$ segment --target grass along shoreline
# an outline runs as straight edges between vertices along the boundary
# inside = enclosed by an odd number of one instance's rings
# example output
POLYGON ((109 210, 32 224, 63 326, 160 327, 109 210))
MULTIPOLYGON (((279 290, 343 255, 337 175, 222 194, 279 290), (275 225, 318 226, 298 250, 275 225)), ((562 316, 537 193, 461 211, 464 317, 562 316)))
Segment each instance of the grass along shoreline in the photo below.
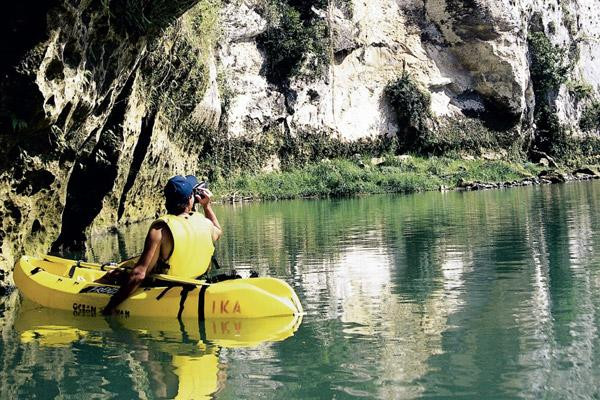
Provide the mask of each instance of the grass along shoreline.
POLYGON ((450 190, 460 188, 472 190, 543 183, 554 183, 571 179, 586 179, 599 174, 593 169, 582 169, 569 175, 561 168, 550 170, 545 166, 528 162, 523 163, 480 159, 469 160, 443 157, 425 157, 405 155, 366 160, 360 159, 351 160, 343 159, 325 160, 285 171, 262 172, 255 174, 242 174, 214 182, 210 185, 220 201, 270 200, 305 198, 342 197, 364 194, 409 193, 437 190, 450 190))

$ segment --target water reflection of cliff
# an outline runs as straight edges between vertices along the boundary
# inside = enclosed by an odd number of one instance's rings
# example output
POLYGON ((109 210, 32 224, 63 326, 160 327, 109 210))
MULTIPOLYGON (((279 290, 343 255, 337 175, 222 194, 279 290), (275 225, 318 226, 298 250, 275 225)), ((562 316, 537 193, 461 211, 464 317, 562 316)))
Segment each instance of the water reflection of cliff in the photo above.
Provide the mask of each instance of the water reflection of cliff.
MULTIPOLYGON (((295 341, 281 343, 267 359, 279 361, 276 366, 266 361, 264 385, 276 385, 268 373, 290 380, 281 394, 290 398, 374 395, 387 398, 407 398, 432 395, 493 396, 539 396, 544 393, 584 395, 598 378, 600 346, 598 335, 600 308, 600 261, 594 250, 600 248, 599 184, 585 184, 474 193, 432 193, 413 196, 385 196, 344 200, 255 204, 219 210, 226 233, 218 249, 222 264, 254 269, 289 280, 299 293, 308 315, 295 341), (301 375, 301 384, 290 383, 301 375)), ((227 371, 241 376, 252 375, 245 365, 234 364, 227 371)), ((235 392, 250 395, 257 382, 235 392)))
MULTIPOLYGON (((439 222, 434 218, 427 222, 428 214, 436 210, 439 195, 392 199, 387 197, 304 204, 299 208, 289 203, 266 205, 256 209, 265 213, 251 215, 236 223, 240 230, 235 235, 238 247, 250 250, 258 264, 271 262, 277 273, 289 276, 297 284, 312 323, 298 333, 310 343, 300 356, 290 348, 298 364, 305 362, 312 367, 303 373, 302 395, 319 392, 323 396, 334 396, 338 392, 354 395, 379 395, 405 398, 418 396, 423 389, 413 383, 428 371, 427 361, 431 355, 441 353, 441 334, 447 327, 447 316, 461 304, 454 291, 462 285, 462 276, 471 264, 469 252, 457 246, 442 233, 431 235, 439 222), (286 232, 284 246, 272 245, 269 236, 286 232), (262 227, 273 226, 276 220, 285 225, 271 231, 262 227)), ((291 390, 292 397, 300 397, 300 391, 291 390)), ((236 255, 230 255, 233 264, 237 264, 236 255)), ((284 360, 289 357, 283 350, 280 355, 284 360)))
MULTIPOLYGON (((338 391, 355 394, 378 393, 383 397, 413 397, 437 393, 451 381, 456 394, 484 395, 529 393, 537 396, 550 388, 559 393, 585 393, 581 381, 592 383, 598 364, 597 313, 598 259, 591 250, 598 247, 598 218, 593 213, 598 185, 575 185, 482 193, 429 194, 392 199, 386 197, 323 203, 287 209, 282 205, 272 205, 262 214, 244 218, 237 247, 254 249, 255 259, 298 282, 307 310, 315 321, 305 333, 315 344, 308 357, 319 361, 316 371, 328 371, 331 395, 338 391), (283 245, 269 241, 269 235, 286 232, 283 245), (255 222, 267 219, 263 226, 284 224, 271 232, 255 222)), ((243 255, 229 255, 233 263, 243 255)))
POLYGON ((597 335, 598 320, 595 316, 598 310, 597 294, 598 258, 592 250, 599 247, 598 238, 590 233, 598 231, 599 221, 593 211, 598 185, 574 185, 513 192, 505 199, 495 199, 496 210, 486 207, 486 227, 467 240, 475 251, 476 264, 465 280, 462 309, 450 317, 459 328, 443 333, 443 354, 430 360, 431 370, 421 381, 430 394, 438 393, 435 388, 443 387, 444 382, 454 381, 455 394, 493 396, 502 393, 507 396, 523 395, 537 397, 550 394, 559 396, 588 395, 598 367, 597 355, 599 350, 597 335))

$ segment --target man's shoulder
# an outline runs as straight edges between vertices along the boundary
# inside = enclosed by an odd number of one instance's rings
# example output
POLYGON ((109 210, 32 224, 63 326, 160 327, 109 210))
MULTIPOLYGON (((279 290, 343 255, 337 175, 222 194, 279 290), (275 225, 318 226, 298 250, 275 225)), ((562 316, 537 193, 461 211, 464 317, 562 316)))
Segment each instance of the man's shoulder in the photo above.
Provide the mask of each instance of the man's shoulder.
POLYGON ((153 229, 159 230, 163 230, 164 228, 168 228, 168 224, 166 220, 162 218, 160 218, 156 220, 150 225, 150 230, 155 230, 153 229))
POLYGON ((158 242, 162 241, 164 232, 164 228, 168 226, 167 225, 163 223, 153 223, 150 228, 146 237, 152 241, 158 241, 158 242))
POLYGON ((173 234, 172 233, 167 222, 159 219, 153 222, 148 233, 149 240, 158 241, 172 241, 173 234))

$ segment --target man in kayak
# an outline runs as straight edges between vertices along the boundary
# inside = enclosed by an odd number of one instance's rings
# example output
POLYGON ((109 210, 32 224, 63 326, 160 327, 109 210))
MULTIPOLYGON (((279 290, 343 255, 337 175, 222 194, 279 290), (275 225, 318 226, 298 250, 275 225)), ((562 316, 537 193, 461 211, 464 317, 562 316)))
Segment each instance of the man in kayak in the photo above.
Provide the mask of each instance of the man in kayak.
POLYGON ((116 279, 120 281, 121 286, 117 293, 113 295, 103 311, 103 315, 111 315, 117 306, 136 290, 150 273, 162 273, 184 278, 196 278, 207 272, 214 252, 214 243, 221 236, 222 232, 219 222, 211 206, 212 193, 206 188, 199 184, 194 176, 183 177, 178 175, 169 180, 164 189, 166 204, 167 214, 153 222, 146 237, 143 251, 130 273, 124 276, 119 271, 104 277, 98 282, 105 283, 111 283, 116 279), (204 215, 193 210, 196 203, 202 206, 204 215))

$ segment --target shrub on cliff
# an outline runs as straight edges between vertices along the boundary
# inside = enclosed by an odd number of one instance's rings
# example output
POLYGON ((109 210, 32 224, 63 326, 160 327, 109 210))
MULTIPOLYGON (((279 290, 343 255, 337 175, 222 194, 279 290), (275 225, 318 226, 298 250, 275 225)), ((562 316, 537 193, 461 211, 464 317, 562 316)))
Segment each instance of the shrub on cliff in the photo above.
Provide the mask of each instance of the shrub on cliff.
POLYGON ((310 58, 311 62, 310 69, 314 72, 320 72, 323 66, 328 62, 327 49, 329 33, 325 24, 312 9, 312 7, 319 8, 326 6, 327 1, 317 0, 301 2, 292 0, 273 0, 265 10, 266 17, 269 21, 269 26, 266 31, 257 38, 259 44, 266 54, 265 71, 267 79, 272 83, 280 85, 286 84, 289 78, 299 75, 303 67, 310 58))
POLYGON ((579 124, 581 129, 586 132, 592 131, 596 131, 600 130, 600 101, 595 101, 586 107, 583 112, 579 124))
POLYGON ((573 96, 576 101, 584 101, 593 97, 594 87, 588 83, 584 81, 575 81, 571 80, 567 82, 567 86, 569 93, 573 96))
POLYGON ((432 117, 430 112, 431 102, 431 98, 429 93, 419 87, 419 86, 408 73, 404 72, 398 79, 388 84, 384 91, 384 95, 392 108, 397 118, 401 130, 400 141, 403 145, 410 149, 422 149, 427 141, 427 137, 430 132, 429 125, 432 117))
POLYGON ((568 130, 560 123, 552 102, 561 86, 566 83, 570 69, 567 63, 567 52, 558 46, 553 45, 544 32, 534 32, 529 34, 528 41, 530 53, 530 71, 535 98, 534 118, 537 127, 532 150, 544 152, 562 158, 567 158, 570 151, 568 130))
POLYGON ((562 84, 566 83, 570 68, 567 63, 566 51, 558 46, 553 45, 544 32, 534 32, 529 34, 528 41, 530 52, 530 72, 536 96, 536 101, 543 101, 543 98, 559 89, 562 84))

